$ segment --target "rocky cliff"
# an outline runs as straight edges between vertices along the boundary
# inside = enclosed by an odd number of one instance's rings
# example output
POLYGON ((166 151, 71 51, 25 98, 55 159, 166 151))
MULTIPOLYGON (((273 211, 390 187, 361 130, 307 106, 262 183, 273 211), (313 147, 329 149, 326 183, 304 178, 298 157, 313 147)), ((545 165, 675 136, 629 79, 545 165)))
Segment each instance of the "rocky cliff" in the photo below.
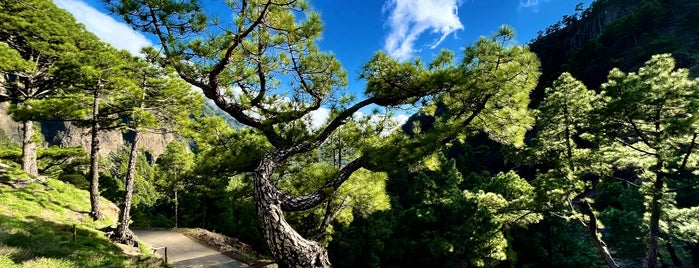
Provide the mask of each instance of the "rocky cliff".
POLYGON ((680 67, 689 68, 695 76, 699 73, 699 34, 699 1, 693 0, 598 0, 585 10, 579 10, 571 16, 565 16, 562 21, 550 27, 537 38, 531 42, 530 47, 540 57, 543 72, 538 89, 535 93, 534 99, 539 98, 544 88, 565 71, 569 72, 592 88, 596 88, 606 80, 606 76, 610 69, 617 67, 625 71, 635 70, 654 54, 665 53, 672 53, 680 67))
MULTIPOLYGON (((53 121, 49 122, 41 122, 41 132, 45 141, 43 147, 54 145, 61 147, 66 147, 81 146, 89 153, 90 140, 89 129, 80 128, 68 122, 62 122, 53 121)), ((174 139, 173 134, 163 134, 145 133, 140 143, 143 148, 155 159, 163 153, 168 143, 174 139)), ((101 145, 100 150, 100 154, 104 156, 108 155, 122 148, 126 139, 126 135, 120 131, 111 131, 100 134, 101 145)), ((7 103, 0 103, 0 130, 4 132, 11 140, 19 142, 21 139, 21 125, 14 121, 6 114, 8 105, 7 103)))

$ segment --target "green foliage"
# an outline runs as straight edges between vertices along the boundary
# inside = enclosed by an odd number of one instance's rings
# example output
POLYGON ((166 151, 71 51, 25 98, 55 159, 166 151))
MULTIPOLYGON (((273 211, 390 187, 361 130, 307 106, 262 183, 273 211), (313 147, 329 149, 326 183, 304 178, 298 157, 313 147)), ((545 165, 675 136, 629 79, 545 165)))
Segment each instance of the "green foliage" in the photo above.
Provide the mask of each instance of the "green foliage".
POLYGON ((561 221, 558 216, 545 215, 542 221, 536 224, 529 225, 525 227, 514 227, 509 234, 508 241, 510 241, 512 246, 507 262, 518 267, 606 267, 603 260, 600 257, 591 239, 582 238, 587 235, 579 223, 574 221, 561 221))
MULTIPOLYGON (((99 229, 107 226, 115 220, 115 211, 106 214, 107 220, 94 221, 81 211, 89 211, 88 193, 65 183, 52 179, 47 179, 46 184, 30 183, 18 189, 0 183, 0 215, 0 264, 4 267, 156 267, 145 262, 140 262, 138 258, 127 257, 122 250, 107 240, 99 229), (76 241, 72 241, 72 230, 74 224, 77 228, 76 241)), ((107 200, 103 200, 103 205, 112 206, 107 200)))
POLYGON ((158 179, 158 184, 163 186, 168 189, 173 190, 173 189, 182 190, 186 187, 182 183, 183 176, 190 172, 194 163, 194 154, 186 149, 181 142, 174 140, 167 145, 163 154, 159 156, 155 167, 158 179))
POLYGON ((492 266, 507 258, 508 243, 505 232, 514 226, 525 226, 539 221, 542 216, 529 210, 534 204, 534 188, 513 172, 498 174, 494 176, 472 173, 465 179, 457 169, 454 160, 448 160, 442 155, 431 158, 432 167, 416 173, 390 173, 389 190, 392 197, 391 209, 384 212, 377 212, 357 218, 349 228, 341 228, 338 232, 339 237, 332 241, 330 249, 343 248, 347 245, 370 244, 378 245, 361 245, 364 249, 369 251, 369 256, 343 256, 340 267, 347 266, 352 263, 369 267, 410 266, 450 267, 467 263, 474 266, 492 266), (371 239, 366 242, 355 241, 355 239, 371 239), (377 225, 364 226, 368 223, 377 225))
POLYGON ((0 159, 1 159, 17 163, 20 163, 21 155, 21 148, 19 144, 10 139, 4 131, 0 129, 0 159))
POLYGON ((0 43, 0 57, 3 59, 0 63, 0 69, 5 70, 14 70, 33 69, 33 63, 22 58, 18 51, 9 47, 8 43, 0 43))
MULTIPOLYGON (((699 112, 699 95, 696 90, 699 86, 699 79, 689 79, 689 71, 685 69, 675 69, 674 59, 668 54, 654 55, 638 72, 624 73, 616 69, 610 72, 609 81, 602 86, 605 106, 601 109, 602 119, 601 126, 604 130, 606 141, 611 144, 610 155, 614 158, 624 157, 626 161, 616 161, 626 167, 636 169, 640 180, 641 192, 649 196, 645 200, 648 224, 650 231, 649 240, 664 239, 667 244, 675 240, 693 241, 693 233, 686 227, 698 224, 687 217, 687 222, 678 223, 674 220, 692 213, 692 204, 688 207, 677 209, 674 204, 675 193, 666 191, 668 184, 681 189, 685 185, 695 183, 686 180, 688 174, 696 172, 698 167, 694 150, 697 134, 697 112, 699 112), (633 160, 628 161, 631 155, 633 160), (666 228, 666 224, 672 227, 666 228)), ((696 192, 689 188, 682 192, 685 196, 696 192)))
POLYGON ((204 118, 199 118, 197 123, 192 130, 195 143, 194 150, 197 154, 197 160, 195 166, 197 174, 213 176, 229 176, 244 172, 248 172, 255 168, 254 164, 270 146, 263 136, 256 132, 245 128, 237 130, 232 128, 220 117, 206 117, 204 118))
MULTIPOLYGON (((529 94, 536 85, 536 81, 539 74, 537 57, 525 47, 511 44, 514 35, 509 27, 503 26, 499 33, 489 38, 483 37, 475 44, 466 48, 464 57, 459 65, 449 62, 453 57, 447 56, 438 57, 426 70, 419 61, 414 64, 423 79, 409 82, 414 83, 423 82, 439 89, 434 102, 424 106, 420 113, 402 127, 402 133, 398 133, 369 146, 364 153, 371 157, 370 168, 374 170, 393 170, 396 160, 406 163, 414 163, 446 143, 461 141, 484 132, 494 141, 519 147, 523 145, 524 135, 535 121, 528 110, 529 94)), ((373 71, 377 77, 372 79, 383 80, 382 73, 390 72, 390 70, 373 71)), ((384 65, 396 67, 397 63, 384 65)), ((370 62, 369 66, 380 63, 370 62)))
POLYGON ((86 31, 83 25, 77 23, 70 13, 58 7, 50 1, 44 0, 33 0, 29 1, 11 1, 3 3, 1 8, 0 21, 3 37, 0 41, 0 71, 4 75, 3 85, 7 91, 0 101, 10 101, 18 106, 17 113, 10 113, 16 121, 38 120, 37 115, 28 116, 27 110, 35 109, 39 114, 50 115, 50 113, 43 113, 41 100, 59 97, 51 102, 61 102, 62 90, 65 81, 63 76, 56 75, 59 66, 63 66, 63 62, 73 53, 77 53, 79 49, 85 49, 81 43, 97 40, 95 36, 86 31))
POLYGON ((82 147, 74 147, 60 148, 56 146, 53 146, 39 150, 38 157, 38 161, 40 173, 46 176, 51 176, 55 177, 64 175, 75 174, 83 175, 82 174, 81 170, 88 164, 89 160, 85 151, 82 147))
POLYGON ((553 84, 552 88, 547 88, 545 97, 539 106, 537 113, 537 136, 532 142, 528 160, 533 164, 544 165, 547 169, 539 171, 535 183, 537 187, 539 203, 555 210, 563 208, 565 217, 575 218, 577 212, 572 206, 572 201, 594 186, 587 185, 584 177, 593 174, 599 174, 602 165, 596 162, 598 156, 588 148, 581 148, 580 143, 591 136, 588 132, 591 123, 590 119, 598 98, 596 93, 588 89, 568 73, 563 73, 553 84))
POLYGON ((442 101, 455 116, 452 120, 459 122, 464 119, 468 120, 477 114, 470 126, 488 134, 490 138, 498 142, 522 146, 525 133, 535 121, 528 112, 529 94, 536 85, 539 74, 539 62, 535 55, 523 46, 512 45, 508 43, 514 38, 514 31, 506 26, 502 26, 497 34, 490 38, 482 38, 473 45, 466 48, 463 63, 464 72, 463 77, 465 83, 457 91, 446 94, 442 101))
MULTIPOLYGON (((125 181, 129 158, 129 153, 126 146, 111 156, 110 162, 111 166, 104 172, 100 178, 101 181, 105 182, 100 192, 108 199, 113 200, 118 204, 123 200, 125 188, 125 181)), ((149 163, 145 155, 141 153, 136 157, 136 181, 132 203, 134 207, 142 206, 151 206, 155 204, 162 194, 157 191, 154 185, 155 181, 154 174, 154 169, 149 163)))
MULTIPOLYGON (((617 69, 612 70, 599 95, 588 89, 566 72, 548 88, 538 111, 537 134, 524 158, 538 169, 534 183, 538 191, 537 200, 544 208, 561 217, 580 221, 588 228, 590 213, 597 216, 598 237, 606 241, 615 258, 625 265, 640 265, 649 240, 660 239, 660 244, 695 243, 692 216, 696 204, 690 197, 678 210, 675 192, 666 190, 669 184, 685 197, 695 195, 689 174, 696 171, 696 156, 693 152, 696 140, 696 121, 698 80, 689 78, 687 69, 675 69, 674 60, 667 54, 653 56, 638 72, 625 73, 617 69), (585 202, 593 203, 593 212, 586 212, 585 202)), ((659 247, 665 260, 670 254, 665 247, 659 247)), ((683 250, 676 247, 674 254, 685 256, 683 250)))

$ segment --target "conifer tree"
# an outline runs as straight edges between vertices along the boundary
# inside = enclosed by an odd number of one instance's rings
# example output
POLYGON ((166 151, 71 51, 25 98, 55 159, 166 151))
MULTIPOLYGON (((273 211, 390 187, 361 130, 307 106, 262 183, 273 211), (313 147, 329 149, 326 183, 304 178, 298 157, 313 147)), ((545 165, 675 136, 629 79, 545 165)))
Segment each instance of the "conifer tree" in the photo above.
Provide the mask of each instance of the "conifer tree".
POLYGON ((194 154, 187 149, 180 141, 172 141, 167 146, 163 154, 159 156, 156 162, 160 177, 158 183, 168 192, 172 192, 173 195, 172 200, 174 204, 174 228, 179 228, 179 193, 184 190, 187 185, 184 178, 187 173, 191 172, 194 162, 194 154))
POLYGON ((124 90, 131 85, 126 68, 131 56, 126 50, 118 50, 92 36, 94 38, 83 40, 83 50, 69 54, 55 73, 69 80, 67 96, 79 101, 78 107, 62 105, 52 111, 58 114, 62 114, 63 119, 69 119, 77 126, 89 129, 90 137, 90 164, 88 174, 88 180, 90 184, 91 215, 94 220, 104 219, 100 207, 100 192, 99 183, 100 169, 99 165, 100 159, 100 140, 99 135, 105 131, 116 130, 121 127, 122 116, 126 108, 124 104, 117 101, 117 97, 129 93, 124 90))
POLYGON ((37 140, 34 122, 43 119, 38 116, 45 113, 38 112, 36 107, 41 105, 39 101, 60 95, 60 90, 65 84, 62 78, 53 74, 56 64, 60 62, 66 53, 74 52, 79 46, 79 42, 87 33, 86 29, 81 25, 66 11, 58 8, 50 0, 29 0, 27 1, 1 1, 0 6, 0 61, 0 71, 3 75, 0 81, 0 87, 5 88, 0 93, 0 102, 9 101, 15 109, 11 113, 12 119, 22 123, 22 167, 25 172, 34 175, 38 175, 37 156, 37 140))
MULTIPOLYGON (((528 93, 536 82, 538 63, 535 56, 524 48, 507 44, 514 33, 506 28, 497 38, 483 40, 467 53, 463 64, 456 65, 452 53, 444 52, 428 65, 418 61, 401 63, 380 52, 369 61, 362 75, 368 82, 364 100, 353 101, 340 93, 346 82, 345 72, 332 54, 321 52, 315 42, 320 37, 322 23, 318 14, 310 10, 306 1, 230 1, 225 4, 231 9, 232 21, 211 17, 197 1, 106 1, 136 29, 154 34, 160 41, 164 57, 161 63, 175 68, 182 79, 197 87, 222 110, 264 137, 270 146, 261 156, 250 161, 257 215, 261 229, 273 258, 283 267, 330 267, 326 249, 316 242, 304 238, 286 222, 284 213, 305 210, 321 204, 332 190, 341 186, 355 171, 364 166, 379 167, 371 163, 388 142, 376 144, 338 169, 335 176, 307 194, 295 195, 284 192, 274 183, 273 176, 278 167, 293 157, 315 150, 359 110, 370 105, 393 106, 418 103, 426 97, 445 93, 443 101, 455 106, 452 115, 439 130, 466 128, 474 132, 482 130, 501 140, 521 144, 521 138, 532 118, 527 115, 528 93), (334 110, 327 123, 319 129, 309 129, 303 119, 323 105, 334 110), (488 79, 478 77, 485 74, 488 79)), ((448 135, 440 135, 439 142, 458 136, 453 131, 448 135)), ((424 142, 438 140, 426 138, 424 142)))
POLYGON ((697 147, 699 103, 699 79, 689 79, 689 71, 685 69, 676 69, 674 60, 668 53, 654 56, 636 72, 625 73, 617 69, 613 69, 608 76, 608 82, 602 85, 602 106, 599 110, 598 126, 602 131, 599 138, 604 138, 608 145, 606 157, 615 160, 614 165, 635 169, 642 182, 642 190, 648 197, 646 207, 649 217, 648 247, 643 267, 656 267, 658 260, 658 249, 659 241, 664 234, 661 225, 673 200, 672 195, 668 193, 667 183, 680 181, 699 168, 695 151, 697 147))
MULTIPOLYGON (((171 68, 161 68, 155 65, 150 61, 132 56, 126 67, 132 85, 126 88, 125 94, 116 96, 116 101, 125 107, 126 121, 122 124, 133 136, 130 150, 125 182, 125 193, 119 217, 117 228, 112 238, 117 241, 129 244, 135 243, 133 235, 129 228, 131 217, 131 206, 136 177, 136 163, 139 152, 139 144, 145 131, 157 132, 185 125, 190 116, 204 104, 201 96, 194 92, 189 85, 180 79, 171 68)), ((151 48, 144 49, 147 59, 151 60, 158 54, 151 48)))
POLYGON ((554 208, 562 206, 565 212, 563 217, 576 219, 585 227, 597 247, 599 253, 605 261, 608 267, 619 267, 605 243, 599 230, 602 225, 592 207, 589 195, 594 190, 595 184, 583 180, 587 176, 601 176, 600 171, 594 167, 601 165, 598 160, 602 157, 590 148, 581 148, 577 143, 582 141, 581 137, 589 138, 590 122, 595 104, 598 100, 597 94, 593 90, 588 90, 582 82, 578 81, 568 73, 563 73, 546 92, 545 97, 538 109, 537 135, 533 147, 535 160, 551 169, 537 175, 537 183, 544 199, 552 200, 554 208))

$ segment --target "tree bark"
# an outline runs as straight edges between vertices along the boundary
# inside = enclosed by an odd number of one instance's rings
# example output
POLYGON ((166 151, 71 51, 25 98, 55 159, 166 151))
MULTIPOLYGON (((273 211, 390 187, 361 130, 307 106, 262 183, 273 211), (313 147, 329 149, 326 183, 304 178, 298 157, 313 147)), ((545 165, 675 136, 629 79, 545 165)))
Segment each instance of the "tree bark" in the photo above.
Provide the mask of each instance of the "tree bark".
POLYGON ((608 249, 606 244, 601 238, 598 231, 598 225, 596 216, 592 210, 591 205, 586 201, 582 201, 580 206, 582 207, 583 213, 587 215, 590 219, 588 223, 586 224, 583 223, 588 229, 589 234, 593 239, 600 255, 603 257, 608 267, 613 268, 619 268, 619 265, 615 261, 608 249))
POLYGON ((297 232, 286 222, 281 205, 281 201, 275 187, 271 183, 270 178, 275 168, 278 163, 274 160, 273 153, 269 153, 264 156, 254 174, 254 195, 257 203, 256 208, 258 217, 262 231, 273 257, 277 262, 280 268, 325 267, 330 267, 327 250, 318 243, 304 238, 297 232))
POLYGON ((175 228, 178 228, 178 207, 179 203, 178 196, 178 190, 179 189, 175 188, 174 193, 174 199, 175 207, 174 216, 175 228))
POLYGON ((650 227, 649 234, 649 241, 648 248, 646 256, 644 263, 644 268, 652 268, 656 267, 657 260, 658 254, 658 239, 660 235, 660 228, 659 226, 661 210, 661 206, 660 202, 663 196, 663 191, 664 181, 662 175, 658 174, 655 181, 652 194, 653 196, 650 206, 651 207, 651 211, 649 227, 650 227))
POLYGON ((37 144, 33 141, 34 131, 34 121, 24 121, 23 124, 22 151, 22 169, 27 173, 34 176, 38 176, 37 153, 37 144))
POLYGON ((679 257, 678 256, 676 251, 674 247, 670 241, 667 241, 666 243, 666 247, 670 256, 674 266, 677 267, 683 267, 682 263, 679 257))
POLYGON ((134 131, 134 138, 130 152, 125 185, 125 194, 121 211, 119 216, 118 225, 115 234, 117 241, 127 244, 133 244, 133 234, 129 228, 130 215, 131 203, 135 182, 136 163, 138 150, 138 145, 141 135, 139 131, 134 131))
POLYGON ((99 111, 99 90, 95 90, 93 94, 91 130, 90 164, 89 172, 90 180, 90 193, 91 209, 90 216, 95 220, 99 220, 104 219, 101 209, 99 186, 99 159, 100 141, 98 136, 100 127, 98 119, 99 111))

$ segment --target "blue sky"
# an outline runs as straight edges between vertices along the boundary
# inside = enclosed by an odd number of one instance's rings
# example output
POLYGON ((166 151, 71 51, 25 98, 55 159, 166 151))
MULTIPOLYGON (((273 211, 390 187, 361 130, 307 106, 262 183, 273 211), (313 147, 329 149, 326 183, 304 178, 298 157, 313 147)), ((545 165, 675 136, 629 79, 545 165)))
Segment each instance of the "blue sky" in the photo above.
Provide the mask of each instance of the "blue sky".
POLYGON ((560 20, 562 16, 572 14, 577 3, 583 2, 586 8, 591 1, 563 0, 382 0, 330 1, 312 1, 314 7, 319 10, 326 27, 320 45, 322 49, 332 51, 342 62, 349 74, 351 80, 357 77, 363 64, 378 50, 383 49, 402 59, 418 56, 427 61, 443 49, 450 49, 459 55, 464 47, 474 42, 481 36, 490 36, 503 24, 512 25, 518 34, 516 40, 521 44, 526 43, 536 36, 537 32, 560 20), (388 46, 391 40, 406 48, 402 51, 388 46), (409 38, 415 31, 419 35, 412 43, 409 38))
MULTIPOLYGON (((581 2, 587 7, 592 0, 357 0, 351 1, 311 0, 311 6, 321 13, 321 17, 325 24, 325 30, 319 44, 322 50, 333 52, 348 72, 350 93, 361 94, 363 90, 363 82, 358 79, 363 64, 377 51, 382 49, 398 59, 405 60, 418 56, 427 62, 442 49, 450 49, 460 56, 463 48, 477 40, 481 36, 491 36, 503 23, 512 26, 518 34, 516 40, 522 45, 536 36, 537 32, 560 20, 562 16, 572 14, 576 5, 581 2)), ((118 48, 126 49, 135 53, 143 46, 158 44, 154 41, 136 32, 106 11, 100 0, 53 0, 58 6, 71 12, 77 20, 102 39, 118 48)), ((203 0, 203 4, 223 0, 203 0)))
MULTIPOLYGON (((491 35, 502 24, 513 26, 518 34, 517 39, 520 44, 525 43, 532 39, 536 33, 559 20, 563 15, 573 13, 576 4, 582 2, 587 6, 591 0, 413 0, 366 0, 344 1, 319 0, 311 2, 312 7, 320 12, 325 25, 325 30, 319 44, 323 50, 331 51, 338 57, 350 74, 350 80, 354 80, 358 74, 362 65, 378 50, 384 49, 399 59, 408 59, 417 55, 426 61, 443 49, 455 50, 458 56, 462 48, 484 35, 491 35)), ((56 4, 74 14, 76 18, 104 40, 120 48, 136 51, 142 46, 155 43, 144 36, 135 33, 106 11, 100 0, 53 0, 56 4)), ((217 0, 204 0, 204 3, 217 0)))

